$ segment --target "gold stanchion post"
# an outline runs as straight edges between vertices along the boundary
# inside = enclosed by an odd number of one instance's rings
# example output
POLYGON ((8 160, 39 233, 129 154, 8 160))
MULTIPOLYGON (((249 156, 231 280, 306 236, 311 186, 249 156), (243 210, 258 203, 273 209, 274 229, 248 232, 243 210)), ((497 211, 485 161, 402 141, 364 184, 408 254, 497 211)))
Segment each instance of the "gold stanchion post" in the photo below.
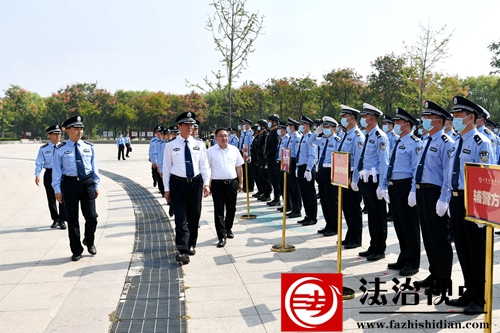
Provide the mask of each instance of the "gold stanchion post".
POLYGON ((287 185, 287 172, 284 172, 284 178, 283 199, 283 218, 282 233, 282 244, 274 245, 272 247, 272 251, 277 252, 291 252, 295 251, 295 246, 286 244, 286 213, 287 191, 286 193, 287 185))
POLYGON ((247 213, 246 215, 242 215, 240 218, 244 220, 256 219, 256 215, 251 215, 250 212, 249 192, 248 179, 248 162, 245 162, 245 187, 246 191, 247 209, 247 213))
POLYGON ((492 322, 493 282, 493 258, 494 254, 493 243, 493 232, 494 228, 490 225, 486 225, 486 245, 485 252, 486 250, 485 259, 486 259, 485 264, 485 310, 485 323, 486 323, 484 332, 488 333, 492 333, 492 322))

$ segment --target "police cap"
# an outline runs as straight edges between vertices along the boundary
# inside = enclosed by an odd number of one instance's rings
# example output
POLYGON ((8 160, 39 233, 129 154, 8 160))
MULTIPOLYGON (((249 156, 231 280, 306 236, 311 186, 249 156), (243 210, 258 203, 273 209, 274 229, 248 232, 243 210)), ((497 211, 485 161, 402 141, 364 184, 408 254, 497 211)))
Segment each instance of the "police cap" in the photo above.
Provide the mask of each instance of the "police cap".
POLYGON ((65 128, 69 128, 73 127, 78 128, 83 128, 84 126, 82 122, 84 118, 79 115, 76 116, 74 116, 66 120, 62 125, 65 128))

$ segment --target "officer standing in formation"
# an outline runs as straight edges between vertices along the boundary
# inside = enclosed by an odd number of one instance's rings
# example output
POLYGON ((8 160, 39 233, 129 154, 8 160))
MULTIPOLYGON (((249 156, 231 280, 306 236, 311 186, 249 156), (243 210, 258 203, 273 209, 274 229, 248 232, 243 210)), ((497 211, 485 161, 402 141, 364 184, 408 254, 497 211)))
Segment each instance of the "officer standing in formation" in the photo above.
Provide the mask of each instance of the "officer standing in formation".
POLYGON ((66 223, 65 225, 66 216, 63 203, 59 203, 59 211, 58 209, 56 200, 54 190, 51 184, 52 182, 52 169, 53 157, 57 146, 60 142, 61 132, 61 127, 58 125, 52 125, 45 130, 51 142, 45 144, 40 147, 35 163, 35 184, 39 187, 40 180, 40 176, 42 169, 45 169, 43 177, 43 183, 46 193, 51 218, 53 222, 50 228, 57 228, 58 226, 62 229, 66 229, 66 223))
POLYGON ((388 264, 389 269, 399 270, 400 276, 410 276, 415 274, 419 271, 420 263, 420 229, 416 206, 408 206, 408 196, 412 196, 412 202, 414 202, 416 188, 413 179, 413 175, 416 170, 418 163, 418 153, 420 153, 423 147, 422 141, 411 133, 412 126, 416 123, 416 119, 402 108, 397 108, 397 113, 394 118, 394 131, 398 138, 395 142, 390 154, 390 158, 387 173, 387 178, 389 182, 389 194, 393 217, 394 227, 399 243, 400 253, 396 262, 388 264))
POLYGON ((385 254, 387 234, 387 217, 386 202, 389 203, 389 197, 386 189, 388 184, 387 179, 387 171, 389 159, 389 142, 387 136, 378 126, 378 118, 384 113, 375 107, 367 103, 364 103, 361 115, 361 124, 367 132, 365 140, 359 160, 355 161, 353 176, 351 184, 351 188, 355 191, 360 190, 363 196, 364 201, 368 214, 368 225, 370 237, 370 246, 367 251, 360 252, 359 256, 366 257, 368 261, 375 261, 385 258, 385 254))
POLYGON ((277 162, 278 147, 279 141, 278 130, 278 126, 280 119, 278 115, 274 114, 269 116, 268 119, 269 135, 266 136, 264 147, 264 152, 269 182, 270 182, 273 190, 274 195, 274 199, 266 204, 269 206, 279 206, 280 204, 281 190, 279 178, 279 166, 277 162))
POLYGON ((478 105, 463 97, 457 96, 454 98, 453 117, 453 123, 460 136, 451 149, 448 178, 446 184, 451 192, 450 208, 451 220, 456 250, 464 279, 465 293, 457 299, 450 300, 449 305, 460 307, 464 307, 464 314, 471 315, 484 312, 485 262, 485 252, 486 232, 483 226, 465 220, 464 182, 465 178, 464 169, 464 163, 495 164, 495 160, 492 158, 494 149, 490 140, 475 127, 476 122, 484 112, 478 105))
POLYGON ((260 119, 257 123, 258 123, 257 128, 258 134, 255 139, 256 142, 253 157, 257 157, 258 172, 255 176, 256 180, 259 184, 259 189, 262 193, 257 193, 256 198, 261 201, 266 202, 271 200, 270 194, 271 196, 272 187, 269 178, 267 160, 265 153, 266 142, 269 135, 268 125, 268 121, 264 119, 260 119))
POLYGON ((88 251, 92 256, 97 253, 94 242, 98 216, 96 211, 95 200, 98 196, 100 179, 94 152, 93 144, 81 140, 83 133, 83 118, 79 116, 74 116, 65 121, 62 125, 69 137, 67 141, 58 145, 53 158, 52 184, 56 200, 60 203, 64 203, 68 225, 68 231, 73 262, 80 260, 84 249, 80 240, 80 231, 78 205, 81 204, 81 210, 85 220, 85 230, 83 244, 87 246, 88 251))
MULTIPOLYGON (((278 128, 279 141, 276 159, 278 164, 278 168, 282 167, 281 166, 282 156, 282 149, 287 149, 290 144, 290 136, 287 132, 287 125, 284 121, 279 121, 278 128)), ((284 198, 284 194, 284 171, 279 173, 278 179, 281 191, 284 198)), ((291 212, 292 208, 291 200, 289 195, 287 193, 287 199, 286 206, 287 212, 291 212)), ((283 207, 279 207, 281 208, 277 208, 278 211, 283 212, 283 207)), ((288 179, 287 181, 287 187, 288 185, 288 179)), ((288 187, 287 190, 288 193, 288 187)))
POLYGON ((116 141, 116 142, 118 149, 118 159, 119 161, 121 157, 124 160, 126 160, 124 154, 125 143, 121 133, 119 133, 119 135, 116 141))
POLYGON ((159 176, 157 168, 157 163, 154 161, 155 157, 156 144, 160 141, 160 135, 163 128, 162 124, 157 126, 155 127, 154 132, 154 136, 151 138, 149 148, 148 154, 149 158, 149 162, 151 162, 151 167, 153 182, 153 187, 156 187, 157 182, 159 182, 159 176))
POLYGON ((288 218, 296 218, 301 217, 302 199, 299 188, 299 183, 295 171, 297 167, 296 163, 298 150, 302 136, 302 133, 298 132, 299 127, 299 123, 292 118, 288 118, 287 127, 287 132, 290 136, 290 139, 288 143, 287 148, 291 149, 290 173, 287 178, 287 195, 290 199, 290 213, 286 214, 288 218))
POLYGON ((131 144, 130 135, 127 133, 124 139, 124 141, 126 148, 126 152, 125 157, 130 157, 129 154, 132 150, 131 144))
POLYGON ((189 255, 194 255, 198 236, 198 228, 202 205, 201 200, 210 194, 209 184, 210 176, 210 169, 208 164, 205 144, 191 136, 196 116, 191 112, 185 112, 176 118, 180 135, 166 145, 164 149, 163 168, 163 180, 165 191, 165 199, 172 204, 175 217, 176 247, 179 252, 176 256, 176 261, 185 264, 190 262, 189 255))

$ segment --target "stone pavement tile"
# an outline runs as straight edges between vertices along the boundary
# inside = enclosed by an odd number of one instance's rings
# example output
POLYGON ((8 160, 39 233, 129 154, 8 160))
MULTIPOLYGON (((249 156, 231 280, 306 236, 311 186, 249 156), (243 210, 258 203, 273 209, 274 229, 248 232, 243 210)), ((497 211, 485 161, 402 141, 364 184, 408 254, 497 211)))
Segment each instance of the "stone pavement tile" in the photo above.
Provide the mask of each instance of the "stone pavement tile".
POLYGON ((290 271, 286 271, 282 272, 274 270, 265 270, 263 271, 256 271, 238 272, 241 279, 245 285, 257 283, 265 283, 275 281, 280 281, 282 273, 292 272, 290 271))
POLYGON ((79 304, 74 304, 74 307, 63 306, 49 324, 44 332, 49 333, 69 333, 92 332, 108 332, 111 325, 112 324, 108 316, 116 309, 116 305, 105 308, 88 308, 79 304))
POLYGON ((253 297, 252 300, 259 315, 275 315, 280 313, 281 309, 281 297, 269 296, 267 297, 253 297))
POLYGON ((4 283, 0 284, 0 301, 17 285, 15 284, 2 284, 4 283))
POLYGON ((259 315, 263 323, 264 329, 265 327, 266 332, 281 332, 281 316, 280 312, 276 313, 268 314, 259 312, 259 315))
MULTIPOLYGON (((29 312, 23 309, 16 311, 0 312, 0 321, 2 328, 2 332, 15 333, 44 333, 57 311, 56 307, 51 309, 31 309, 29 312)), ((71 332, 67 330, 66 332, 71 332)))
POLYGON ((234 264, 237 270, 241 272, 256 271, 263 270, 267 270, 272 267, 279 271, 286 271, 290 270, 290 266, 280 260, 280 258, 276 256, 276 254, 271 251, 268 253, 262 253, 255 255, 249 255, 242 259, 235 258, 235 262, 234 264))
MULTIPOLYGON (((195 303, 194 302, 210 300, 222 300, 245 299, 250 299, 250 297, 246 287, 241 283, 239 284, 230 284, 223 287, 219 286, 215 286, 195 287, 186 289, 185 293, 186 295, 186 301, 195 303)), ((185 285, 189 286, 189 281, 185 281, 185 285)))
MULTIPOLYGON (((257 311, 251 299, 229 299, 231 300, 223 299, 224 300, 217 299, 211 300, 207 298, 205 301, 187 302, 186 307, 188 313, 199 314, 191 319, 204 318, 220 318, 218 320, 231 319, 231 317, 256 315, 257 311)), ((224 292, 223 287, 220 293, 224 292)))
POLYGON ((54 308, 59 308, 65 300, 68 294, 74 286, 75 282, 52 282, 50 283, 39 283, 19 284, 10 291, 8 295, 5 296, 0 304, 0 311, 35 310, 54 308))
POLYGON ((229 317, 225 320, 221 320, 220 318, 214 318, 192 319, 188 320, 188 332, 193 333, 193 332, 214 333, 257 333, 280 332, 278 331, 266 331, 262 324, 262 321, 259 315, 243 316, 239 315, 234 317, 229 317))
POLYGON ((0 253, 0 265, 11 264, 21 264, 25 266, 34 266, 40 259, 42 257, 48 252, 48 249, 44 249, 32 250, 28 249, 22 250, 15 250, 11 251, 7 249, 0 253))
POLYGON ((275 280, 277 281, 272 281, 261 283, 247 284, 246 287, 252 299, 256 297, 260 297, 273 296, 280 298, 281 294, 281 281, 275 280))
POLYGON ((117 304, 116 300, 120 297, 123 286, 118 283, 114 280, 102 280, 97 278, 91 280, 79 281, 74 287, 63 304, 63 308, 82 309, 110 308, 115 309, 117 304))
POLYGON ((30 272, 33 267, 32 265, 26 266, 22 264, 0 264, 0 285, 7 284, 17 284, 30 272))

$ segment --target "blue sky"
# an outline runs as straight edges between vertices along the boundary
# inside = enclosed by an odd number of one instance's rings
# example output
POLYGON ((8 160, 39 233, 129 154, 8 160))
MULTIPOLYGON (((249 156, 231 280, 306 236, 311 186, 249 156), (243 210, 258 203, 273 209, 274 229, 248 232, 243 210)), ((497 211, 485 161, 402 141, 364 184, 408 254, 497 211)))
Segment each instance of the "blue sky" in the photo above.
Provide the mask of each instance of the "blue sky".
MULTIPOLYGON (((119 0, 20 0, 16 1, 2 1, 0 8, 1 49, 0 54, 0 96, 13 83, 46 96, 69 84, 79 82, 98 82, 100 86, 113 92, 118 89, 161 91, 176 93, 186 93, 193 89, 186 86, 186 80, 200 84, 204 77, 221 68, 219 55, 215 49, 210 32, 205 29, 207 17, 213 10, 208 1, 145 0, 141 1, 119 0)), ((381 56, 393 52, 400 55, 404 52, 403 41, 411 45, 419 33, 418 23, 426 24, 429 20, 436 29, 447 25, 447 32, 454 32, 450 45, 450 57, 439 64, 437 69, 451 75, 468 76, 487 75, 491 69, 489 65, 491 54, 486 48, 489 43, 500 40, 500 20, 496 17, 500 11, 500 1, 410 1, 247 0, 247 10, 265 15, 263 34, 255 42, 256 51, 249 56, 249 67, 238 81, 237 86, 247 79, 261 84, 271 78, 311 76, 320 82, 324 74, 335 68, 352 67, 364 77, 371 72, 370 62, 381 56)))

